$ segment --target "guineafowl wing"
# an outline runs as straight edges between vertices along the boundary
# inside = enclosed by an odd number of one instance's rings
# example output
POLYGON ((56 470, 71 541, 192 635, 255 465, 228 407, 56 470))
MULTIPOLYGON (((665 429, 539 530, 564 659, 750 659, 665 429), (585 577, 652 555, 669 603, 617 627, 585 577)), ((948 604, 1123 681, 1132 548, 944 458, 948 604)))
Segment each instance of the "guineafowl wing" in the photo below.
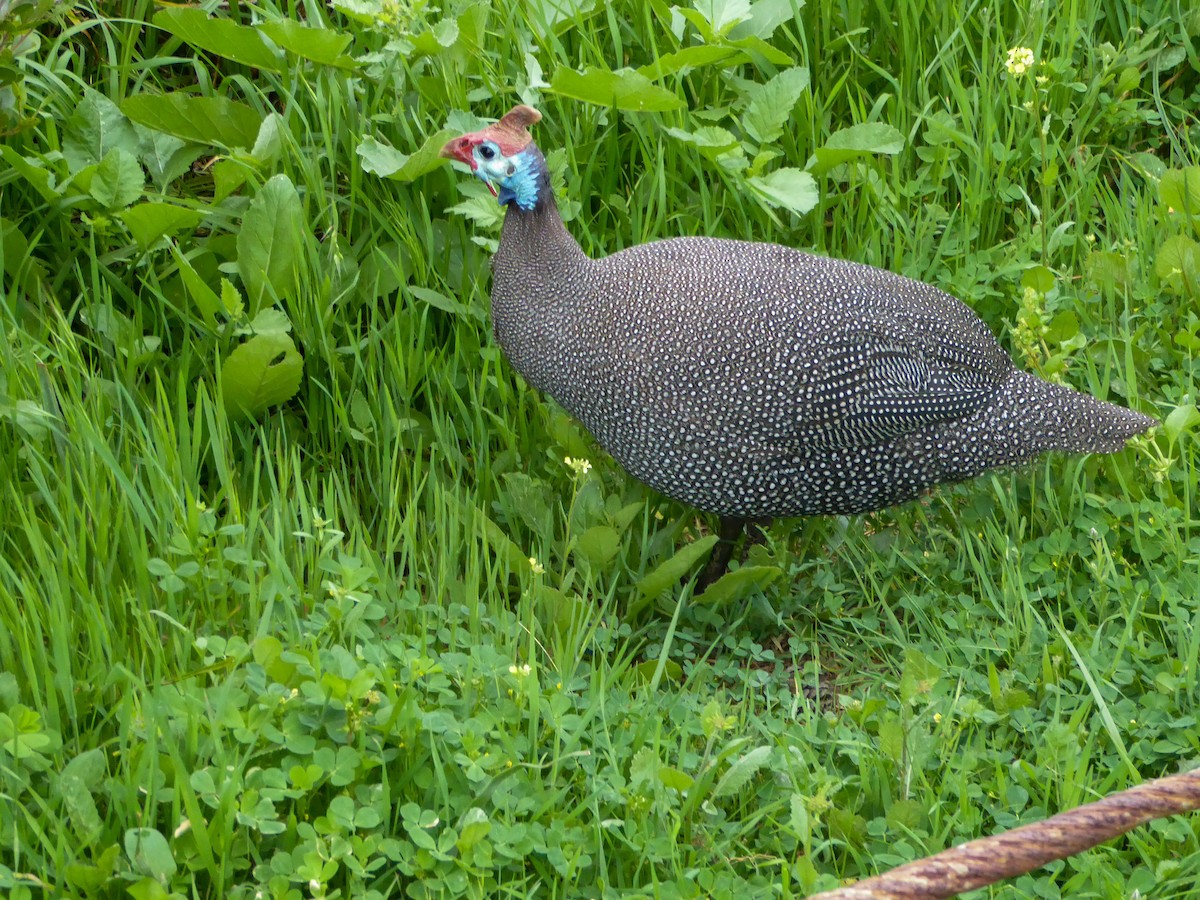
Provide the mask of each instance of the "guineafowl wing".
POLYGON ((798 419, 801 440, 813 446, 848 447, 872 444, 971 415, 988 405, 1008 376, 1008 370, 963 341, 944 334, 933 337, 930 329, 903 335, 881 323, 875 329, 844 331, 830 340, 818 366, 812 373, 812 387, 798 419))

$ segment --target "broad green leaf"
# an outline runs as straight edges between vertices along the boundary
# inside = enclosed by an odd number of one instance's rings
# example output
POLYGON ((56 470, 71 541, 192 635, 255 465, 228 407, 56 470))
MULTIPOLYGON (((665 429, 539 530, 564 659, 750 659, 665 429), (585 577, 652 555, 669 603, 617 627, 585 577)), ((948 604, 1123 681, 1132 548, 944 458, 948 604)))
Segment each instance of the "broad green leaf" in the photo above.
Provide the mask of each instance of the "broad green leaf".
POLYGON ((371 174, 387 177, 400 170, 410 160, 410 155, 404 153, 370 135, 365 135, 360 140, 356 150, 363 170, 371 174))
POLYGON ((1054 289, 1056 282, 1055 274, 1047 267, 1043 265, 1035 265, 1026 269, 1022 274, 1020 282, 1023 289, 1031 289, 1039 294, 1045 295, 1054 289))
MULTIPOLYGON (((636 587, 645 602, 651 602, 679 583, 680 579, 690 571, 698 561, 706 555, 718 541, 717 535, 709 535, 694 542, 687 544, 641 579, 636 587)), ((637 604, 636 609, 641 609, 643 604, 637 604)))
POLYGON ((62 776, 68 776, 78 778, 84 784, 90 787, 100 786, 104 781, 107 769, 107 763, 104 751, 94 748, 82 752, 75 756, 63 769, 62 776))
POLYGON ((281 310, 275 307, 265 307, 258 312, 249 324, 249 333, 260 334, 286 334, 291 332, 292 325, 286 314, 281 310))
POLYGON ((56 185, 56 178, 54 173, 43 166, 40 160, 22 157, 15 149, 7 144, 0 143, 0 157, 30 184, 45 201, 57 201, 61 195, 56 185))
POLYGON ((615 496, 609 498, 609 519, 620 533, 626 531, 634 519, 641 514, 645 507, 644 502, 634 501, 612 512, 612 507, 616 500, 615 496))
POLYGON ((156 879, 161 882, 166 882, 175 874, 177 867, 168 843, 164 836, 154 828, 134 828, 126 831, 124 837, 124 848, 135 871, 156 879))
POLYGON ((111 843, 104 852, 97 857, 95 865, 81 864, 70 864, 65 867, 67 879, 72 885, 81 888, 97 893, 113 876, 120 854, 119 844, 111 843))
POLYGON ((382 816, 376 808, 369 806, 364 806, 355 810, 353 821, 353 828, 357 830, 373 829, 379 826, 382 822, 382 816))
POLYGON ((730 46, 743 50, 752 57, 758 57, 777 67, 789 67, 794 65, 795 61, 792 57, 755 35, 751 35, 747 37, 728 40, 724 43, 730 46))
POLYGON ((554 75, 549 89, 553 92, 589 103, 631 111, 667 111, 683 108, 686 104, 672 92, 655 85, 644 75, 632 69, 625 69, 615 72, 593 66, 581 73, 565 67, 559 67, 554 75))
POLYGON ((140 94, 129 97, 121 104, 121 110, 132 120, 144 126, 190 141, 208 146, 249 149, 254 145, 262 117, 250 107, 221 97, 195 97, 182 92, 164 94, 140 94))
POLYGON ((511 539, 502 527, 481 511, 464 505, 463 512, 469 522, 473 516, 477 516, 484 538, 499 558, 506 563, 511 571, 529 573, 528 554, 511 539))
POLYGON ((530 22, 537 30, 540 37, 545 38, 553 34, 562 34, 589 13, 595 11, 597 0, 527 0, 524 4, 530 22))
POLYGON ((465 304, 458 300, 447 296, 432 289, 416 286, 408 286, 407 290, 416 298, 421 301, 451 314, 471 318, 481 322, 485 320, 485 315, 481 309, 465 304))
MULTIPOLYGON (((9 276, 18 287, 30 298, 47 299, 52 296, 47 280, 49 273, 46 267, 31 251, 30 243, 16 223, 0 216, 0 271, 9 276)), ((0 375, 0 397, 3 397, 3 377, 0 375)), ((0 696, 0 709, 4 706, 0 696)))
POLYGON ((1109 292, 1116 290, 1126 290, 1132 284, 1133 274, 1129 259, 1115 251, 1096 251, 1089 254, 1085 263, 1085 271, 1089 282, 1098 289, 1109 292))
POLYGON ((217 314, 223 309, 220 298, 177 247, 172 244, 171 251, 179 270, 180 278, 188 295, 199 310, 206 324, 211 328, 215 328, 217 323, 217 314))
POLYGON ((286 131, 286 125, 282 116, 277 113, 270 113, 261 121, 258 133, 251 151, 251 155, 260 167, 264 168, 269 164, 274 162, 282 153, 286 131))
POLYGON ((343 54, 353 39, 352 35, 326 28, 310 27, 288 18, 260 24, 256 28, 288 52, 314 62, 344 68, 355 68, 359 64, 352 58, 343 54))
POLYGON ((85 845, 90 844, 99 837, 103 829, 103 823, 89 786, 79 776, 64 774, 59 780, 59 791, 69 818, 74 835, 85 845))
POLYGON ((756 153, 746 172, 747 177, 753 177, 759 175, 769 163, 782 155, 780 152, 772 149, 765 149, 756 153))
POLYGON ((688 791, 694 783, 694 779, 690 776, 678 769, 663 765, 659 767, 657 773, 659 781, 666 787, 681 793, 688 791))
POLYGON ((581 623, 587 622, 594 611, 595 607, 575 594, 568 595, 543 583, 539 583, 534 588, 537 605, 537 616, 539 621, 554 628, 562 636, 573 635, 581 623))
POLYGON ((614 528, 604 525, 597 525, 586 530, 578 537, 575 548, 576 552, 580 554, 594 567, 602 567, 608 564, 616 555, 620 546, 620 535, 614 528))
POLYGON ((415 55, 432 55, 451 47, 458 41, 460 31, 457 21, 452 18, 444 18, 437 22, 433 27, 422 32, 411 39, 415 55))
POLYGON ((827 148, 853 150, 866 153, 897 154, 904 149, 904 139, 900 132, 889 124, 876 122, 860 124, 841 129, 830 136, 825 145, 827 148))
POLYGON ((283 654, 283 644, 277 637, 270 635, 264 635, 255 639, 252 645, 253 660, 269 672, 283 654))
POLYGON ((552 496, 548 485, 540 480, 536 481, 524 472, 510 472, 503 475, 505 489, 501 499, 501 504, 510 521, 514 514, 527 526, 534 535, 550 541, 554 535, 554 516, 551 509, 552 496))
POLYGON ((279 174, 272 177, 252 199, 237 236, 238 267, 246 292, 249 311, 252 316, 262 307, 294 294, 298 269, 302 258, 305 226, 300 198, 294 186, 286 175, 279 174))
POLYGON ((238 289, 227 278, 222 278, 220 300, 229 318, 240 318, 245 310, 244 301, 238 289))
POLYGON ((900 680, 899 691, 901 699, 905 704, 911 704, 918 698, 928 695, 941 677, 941 671, 936 662, 920 650, 913 648, 907 648, 904 654, 905 661, 900 680))
POLYGON ((1072 309, 1063 309, 1056 313, 1044 330, 1043 335, 1044 340, 1050 345, 1068 346, 1076 344, 1081 348, 1087 340, 1080 333, 1078 318, 1072 309))
POLYGON ((485 811, 477 807, 472 807, 465 812, 460 821, 458 830, 459 835, 455 845, 459 851, 464 851, 472 847, 488 835, 491 829, 491 824, 485 811))
POLYGON ((1129 163, 1143 175, 1155 181, 1159 181, 1168 171, 1168 165, 1151 152, 1138 152, 1129 156, 1129 163))
POLYGON ((1167 416, 1163 423, 1164 430, 1170 443, 1175 443, 1183 432, 1193 430, 1200 422, 1200 413, 1195 404, 1185 404, 1177 407, 1167 416))
POLYGON ((143 364, 152 358, 161 344, 161 338, 155 335, 143 334, 130 318, 112 307, 99 303, 93 303, 80 311, 80 320, 97 334, 112 342, 115 350, 136 364, 143 364))
POLYGON ((740 791, 759 770, 770 761, 772 750, 770 746, 759 746, 749 751, 734 762, 717 783, 713 791, 713 798, 719 798, 735 794, 740 791))
POLYGON ((174 7, 160 11, 153 16, 153 24, 170 32, 193 46, 233 61, 255 68, 278 73, 282 60, 281 55, 265 43, 255 27, 240 25, 228 19, 210 17, 202 10, 195 8, 174 7))
POLYGON ((751 8, 749 0, 693 0, 692 4, 709 25, 713 32, 719 35, 724 35, 737 25, 751 17, 751 8))
POLYGON ((218 203, 243 186, 253 170, 250 163, 240 160, 226 158, 216 162, 211 168, 214 185, 214 199, 218 203))
POLYGON ((119 147, 115 147, 109 151, 93 173, 88 186, 89 193, 99 204, 107 210, 123 209, 140 197, 144 186, 144 176, 142 168, 133 154, 119 147))
POLYGON ((448 208, 446 212, 464 216, 487 230, 499 230, 504 220, 506 208, 498 203, 496 199, 482 182, 476 179, 459 181, 458 193, 465 198, 460 203, 448 208))
POLYGON ((1136 67, 1128 66, 1121 69, 1119 75, 1114 91, 1118 95, 1125 94, 1137 88, 1141 80, 1141 76, 1139 71, 1136 67))
POLYGON ((331 0, 331 7, 353 20, 363 24, 378 26, 382 7, 380 0, 331 0))
MULTIPOLYGON (((651 659, 635 665, 631 671, 639 681, 646 684, 651 684, 658 669, 659 660, 651 659)), ((683 668, 676 662, 672 660, 667 660, 663 668, 663 678, 676 682, 682 682, 684 678, 683 668)), ((632 611, 627 615, 633 615, 632 611)))
POLYGON ((804 0, 755 0, 751 6, 751 18, 741 23, 730 32, 730 37, 737 38, 752 36, 762 39, 768 39, 780 25, 787 21, 791 21, 801 7, 805 5, 804 0))
POLYGON ((877 154, 896 155, 904 149, 904 139, 900 132, 892 126, 885 123, 864 123, 839 130, 832 134, 824 146, 816 150, 807 167, 815 176, 823 175, 836 166, 867 156, 877 154))
POLYGON ((711 159, 738 148, 741 144, 732 133, 723 128, 715 126, 704 126, 693 132, 689 132, 675 128, 668 128, 667 133, 677 139, 695 146, 707 157, 711 159))
POLYGON ((141 141, 133 125, 119 107, 107 97, 92 89, 85 89, 83 97, 67 120, 63 134, 62 153, 73 173, 101 162, 115 149, 121 149, 136 158, 140 150, 141 141))
POLYGON ((1176 293, 1189 294, 1200 288, 1200 244, 1185 235, 1176 235, 1167 239, 1159 249, 1155 259, 1155 271, 1159 278, 1176 293))
POLYGON ((656 780, 661 763, 655 749, 645 744, 634 754, 629 766, 629 784, 635 787, 650 783, 656 780))
POLYGON ((181 231, 194 229, 201 219, 203 215, 197 210, 165 202, 144 202, 118 213, 118 217, 129 229, 135 240, 144 251, 165 235, 177 233, 181 231))
POLYGON ((741 600, 750 595, 759 591, 782 575, 782 570, 775 566, 745 566, 736 570, 724 574, 693 601, 696 605, 717 606, 741 600))
POLYGON ((748 102, 742 121, 746 133, 758 143, 763 144, 774 142, 782 135, 784 125, 791 116, 795 106, 810 82, 809 69, 802 67, 794 67, 782 71, 764 84, 754 86, 747 92, 748 102))
POLYGON ((912 799, 896 799, 888 808, 886 814, 886 821, 894 827, 908 831, 925 827, 926 817, 926 804, 921 801, 912 799))
POLYGON ((303 369, 303 361, 289 335, 277 334, 258 334, 235 348, 224 361, 220 372, 225 409, 231 417, 255 418, 269 408, 293 398, 299 387, 303 369))
POLYGON ((878 725, 878 749, 886 757, 896 762, 900 762, 904 758, 905 746, 905 735, 904 730, 898 718, 893 715, 890 715, 878 725))
POLYGON ((685 73, 693 69, 721 63, 727 66, 738 65, 747 60, 746 54, 734 47, 723 45, 707 45, 702 45, 686 47, 676 52, 659 57, 654 63, 645 65, 637 69, 638 73, 652 80, 658 80, 665 76, 680 73, 685 73))
POLYGON ((160 191, 189 171, 193 163, 206 150, 195 143, 187 142, 167 133, 147 128, 139 124, 134 126, 141 131, 142 143, 139 158, 160 191))
POLYGON ((440 167, 446 161, 439 155, 443 146, 457 134, 453 131, 441 130, 430 136, 410 155, 403 152, 368 135, 361 139, 356 151, 360 159, 360 164, 365 172, 403 182, 410 182, 440 167))
POLYGON ((1172 169, 1164 173, 1159 183, 1159 199, 1163 205, 1180 213, 1196 216, 1200 216, 1200 166, 1192 166, 1181 169, 1172 169))
POLYGON ((769 205, 788 209, 798 214, 806 213, 816 206, 819 200, 819 192, 815 181, 811 174, 795 168, 780 168, 766 175, 748 178, 746 182, 757 196, 769 205))

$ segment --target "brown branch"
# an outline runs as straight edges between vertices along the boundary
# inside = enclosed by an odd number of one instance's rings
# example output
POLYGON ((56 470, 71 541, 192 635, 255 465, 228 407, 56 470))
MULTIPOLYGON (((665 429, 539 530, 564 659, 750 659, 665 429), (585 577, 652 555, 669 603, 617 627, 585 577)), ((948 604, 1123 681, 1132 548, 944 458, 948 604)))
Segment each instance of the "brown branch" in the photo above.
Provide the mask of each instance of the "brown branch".
POLYGON ((1025 873, 1054 860, 1066 858, 1122 834, 1152 819, 1200 809, 1200 768, 1189 772, 1154 780, 1044 820, 997 835, 972 841, 843 888, 814 895, 814 900, 927 900, 949 897, 1025 873))

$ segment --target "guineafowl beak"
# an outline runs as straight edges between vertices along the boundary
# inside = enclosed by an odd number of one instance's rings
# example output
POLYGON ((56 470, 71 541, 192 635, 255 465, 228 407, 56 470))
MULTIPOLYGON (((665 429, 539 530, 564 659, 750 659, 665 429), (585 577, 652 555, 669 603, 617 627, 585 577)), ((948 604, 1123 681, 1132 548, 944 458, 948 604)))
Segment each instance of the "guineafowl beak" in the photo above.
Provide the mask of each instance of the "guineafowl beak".
POLYGON ((475 134, 468 134, 454 139, 445 144, 438 155, 442 157, 461 162, 469 166, 472 172, 486 184, 493 196, 498 196, 498 190, 479 168, 472 149, 481 141, 475 134))
POLYGON ((472 154, 473 143, 470 135, 463 135, 446 143, 440 151, 439 155, 444 158, 455 160, 465 163, 474 171, 476 167, 472 154))

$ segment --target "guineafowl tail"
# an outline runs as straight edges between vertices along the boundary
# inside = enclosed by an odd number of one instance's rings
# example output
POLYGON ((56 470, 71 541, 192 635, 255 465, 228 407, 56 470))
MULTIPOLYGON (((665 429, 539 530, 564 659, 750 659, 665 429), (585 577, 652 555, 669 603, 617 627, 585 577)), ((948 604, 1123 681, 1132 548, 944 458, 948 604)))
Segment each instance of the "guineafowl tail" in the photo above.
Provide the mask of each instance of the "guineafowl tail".
POLYGON ((985 416, 995 430, 998 451, 1017 452, 1004 463, 1029 460, 1046 451, 1060 451, 1074 453, 1112 453, 1121 450, 1128 439, 1158 424, 1154 419, 1132 410, 1102 401, 1064 386, 1050 383, 1020 371, 1014 373, 985 416))

